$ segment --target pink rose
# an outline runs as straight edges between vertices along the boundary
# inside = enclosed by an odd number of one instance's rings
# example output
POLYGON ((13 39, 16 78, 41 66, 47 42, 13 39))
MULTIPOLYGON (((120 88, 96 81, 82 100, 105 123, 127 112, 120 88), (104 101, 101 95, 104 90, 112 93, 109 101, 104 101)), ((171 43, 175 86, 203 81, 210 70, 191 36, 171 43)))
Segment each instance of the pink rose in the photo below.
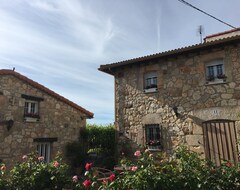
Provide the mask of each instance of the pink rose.
POLYGON ((56 160, 54 163, 54 167, 58 167, 59 164, 56 160))
POLYGON ((38 161, 44 161, 44 156, 40 156, 39 158, 38 156, 38 161))
POLYGON ((92 167, 92 163, 87 163, 85 166, 86 171, 87 170, 90 170, 92 167))
POLYGON ((115 180, 115 174, 112 174, 109 178, 109 179, 111 182, 115 180))
POLYGON ((153 154, 149 154, 149 157, 153 157, 153 154))
POLYGON ((2 166, 1 166, 0 170, 3 170, 1 171, 6 170, 6 166, 4 165, 2 166))
POLYGON ((138 166, 132 166, 131 170, 135 172, 138 168, 136 167, 138 166))
POLYGON ((87 189, 91 187, 92 183, 90 180, 85 180, 83 183, 84 187, 87 189))
POLYGON ((73 182, 77 183, 78 181, 78 176, 76 175, 72 177, 73 182))
POLYGON ((27 155, 23 155, 22 158, 22 160, 27 160, 28 158, 28 156, 27 155))
POLYGON ((141 153, 138 149, 134 154, 134 156, 141 156, 141 153))
POLYGON ((146 149, 145 152, 146 153, 150 152, 149 149, 146 149))

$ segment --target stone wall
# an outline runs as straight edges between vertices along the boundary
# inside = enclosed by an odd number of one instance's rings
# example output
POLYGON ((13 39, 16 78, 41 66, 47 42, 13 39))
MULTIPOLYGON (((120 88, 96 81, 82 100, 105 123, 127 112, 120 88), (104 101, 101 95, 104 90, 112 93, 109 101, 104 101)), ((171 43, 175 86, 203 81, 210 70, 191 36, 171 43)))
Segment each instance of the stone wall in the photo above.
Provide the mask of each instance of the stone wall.
POLYGON ((14 122, 12 128, 8 131, 5 124, 0 124, 0 157, 5 163, 10 164, 20 159, 23 154, 26 154, 32 151, 36 151, 36 143, 33 139, 40 138, 57 138, 57 141, 52 143, 52 158, 56 153, 58 151, 63 151, 64 146, 67 142, 71 142, 77 140, 79 136, 79 129, 86 126, 86 115, 83 113, 65 103, 56 99, 40 90, 10 75, 0 76, 0 121, 13 120, 14 122), (24 121, 24 110, 25 100, 22 96, 22 94, 43 98, 43 101, 41 101, 39 110, 40 120, 36 122, 28 122, 24 121))
POLYGON ((163 128, 163 145, 164 151, 171 154, 175 147, 181 144, 187 144, 191 150, 199 152, 204 152, 202 122, 215 119, 230 119, 236 121, 236 127, 239 128, 240 98, 240 46, 225 46, 227 47, 218 48, 174 57, 170 59, 160 59, 152 61, 119 68, 114 72, 115 80, 115 103, 116 125, 120 135, 126 136, 134 142, 138 144, 145 144, 144 127, 147 124, 160 124, 163 128), (226 81, 218 84, 206 84, 206 62, 220 58, 224 60, 225 73, 227 77, 226 81), (158 91, 151 93, 144 93, 144 74, 151 71, 157 72, 158 84, 158 91), (172 109, 177 106, 179 115, 178 118, 172 109))

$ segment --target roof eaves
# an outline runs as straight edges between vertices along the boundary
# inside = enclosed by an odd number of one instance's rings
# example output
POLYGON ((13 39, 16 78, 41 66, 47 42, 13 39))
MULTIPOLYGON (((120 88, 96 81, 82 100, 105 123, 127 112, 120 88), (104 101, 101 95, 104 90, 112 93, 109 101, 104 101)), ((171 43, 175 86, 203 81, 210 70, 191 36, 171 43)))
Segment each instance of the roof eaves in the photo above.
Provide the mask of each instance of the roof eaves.
POLYGON ((99 65, 101 66, 97 69, 105 73, 112 74, 112 72, 108 72, 112 70, 111 69, 127 65, 135 63, 137 63, 160 58, 176 56, 182 54, 190 52, 198 51, 203 49, 210 48, 216 46, 217 46, 220 44, 231 43, 231 42, 236 40, 240 40, 240 37, 238 36, 233 36, 235 37, 230 37, 217 40, 209 42, 202 43, 184 47, 167 51, 149 55, 141 57, 131 59, 118 62, 104 65, 99 65))

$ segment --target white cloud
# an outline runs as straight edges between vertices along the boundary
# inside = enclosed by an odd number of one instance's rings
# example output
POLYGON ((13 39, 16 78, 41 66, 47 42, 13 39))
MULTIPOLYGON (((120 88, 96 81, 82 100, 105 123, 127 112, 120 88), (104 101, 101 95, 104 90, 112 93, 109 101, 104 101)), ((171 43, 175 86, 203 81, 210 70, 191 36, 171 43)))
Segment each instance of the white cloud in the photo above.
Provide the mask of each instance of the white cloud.
MULTIPOLYGON (((134 0, 130 1, 126 0, 119 1, 93 0, 39 0, 2 0, 0 6, 0 68, 11 68, 16 67, 16 71, 21 73, 52 89, 77 103, 95 113, 96 120, 92 121, 102 122, 114 119, 113 77, 109 75, 102 73, 97 70, 100 64, 106 64, 158 52, 160 50, 172 49, 197 42, 199 39, 195 32, 196 27, 204 22, 206 34, 223 31, 226 27, 184 6, 178 2, 152 0, 151 3, 146 0, 134 0)), ((222 14, 222 7, 225 7, 227 13, 234 11, 235 15, 227 14, 228 20, 235 22, 231 24, 239 25, 238 20, 240 13, 236 8, 240 5, 239 0, 233 0, 233 4, 215 0, 211 1, 203 0, 198 5, 205 5, 201 8, 214 9, 214 13, 222 14)))

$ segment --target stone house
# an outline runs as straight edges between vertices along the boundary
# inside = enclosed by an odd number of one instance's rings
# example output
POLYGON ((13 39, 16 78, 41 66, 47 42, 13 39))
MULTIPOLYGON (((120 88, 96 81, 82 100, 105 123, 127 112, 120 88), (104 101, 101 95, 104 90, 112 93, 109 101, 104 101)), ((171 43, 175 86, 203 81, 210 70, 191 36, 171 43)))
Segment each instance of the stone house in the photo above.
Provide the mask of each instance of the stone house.
POLYGON ((160 53, 100 66, 99 70, 114 76, 115 92, 115 123, 118 134, 118 138, 120 142, 126 137, 137 144, 147 145, 152 151, 163 151, 171 155, 176 147, 182 144, 188 145, 189 149, 200 153, 218 164, 224 160, 238 161, 238 146, 236 145, 240 132, 240 124, 239 120, 240 108, 240 35, 239 37, 240 28, 206 37, 204 43, 194 45, 160 53))
POLYGON ((80 106, 72 102, 49 89, 38 83, 12 70, 0 70, 0 158, 2 162, 11 165, 21 158, 23 154, 27 154, 33 151, 38 151, 40 155, 44 156, 46 162, 49 162, 58 151, 63 151, 64 147, 66 143, 78 140, 80 127, 81 128, 86 126, 86 119, 93 117, 93 114, 80 106))

